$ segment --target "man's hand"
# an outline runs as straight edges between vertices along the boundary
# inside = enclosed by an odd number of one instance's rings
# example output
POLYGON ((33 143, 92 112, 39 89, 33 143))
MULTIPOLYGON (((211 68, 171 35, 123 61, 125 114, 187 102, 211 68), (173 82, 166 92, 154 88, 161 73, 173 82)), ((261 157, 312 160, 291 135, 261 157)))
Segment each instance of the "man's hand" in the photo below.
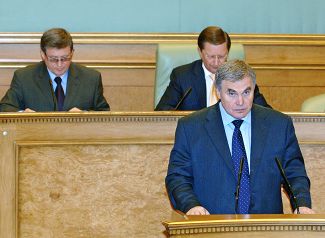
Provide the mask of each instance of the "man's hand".
POLYGON ((210 214, 204 207, 200 206, 196 206, 192 208, 185 214, 188 215, 210 215, 210 214))
POLYGON ((35 112, 35 111, 29 108, 27 108, 22 112, 35 112))
MULTIPOLYGON (((299 207, 299 210, 300 214, 315 214, 315 212, 311 209, 307 207, 299 207)), ((295 209, 294 214, 297 214, 297 210, 296 211, 295 209)))
POLYGON ((68 111, 71 112, 80 112, 83 110, 78 109, 80 108, 74 107, 68 111))

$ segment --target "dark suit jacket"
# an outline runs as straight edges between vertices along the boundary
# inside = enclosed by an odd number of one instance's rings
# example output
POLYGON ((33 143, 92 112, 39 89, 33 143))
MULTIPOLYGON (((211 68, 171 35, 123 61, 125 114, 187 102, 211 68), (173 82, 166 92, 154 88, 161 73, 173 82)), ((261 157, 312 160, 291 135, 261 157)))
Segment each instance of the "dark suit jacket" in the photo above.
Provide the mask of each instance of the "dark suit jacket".
MULTIPOLYGON (((29 108, 36 111, 55 111, 57 107, 56 98, 50 82, 50 77, 44 62, 41 62, 15 71, 10 88, 0 102, 0 111, 10 111, 12 112, 22 110, 29 108)), ((64 111, 67 111, 74 107, 76 107, 82 110, 95 110, 95 111, 110 110, 109 105, 103 95, 103 90, 102 81, 100 73, 96 71, 77 64, 71 63, 68 77, 66 94, 64 104, 64 111)))
MULTIPOLYGON (((236 179, 238 175, 235 172, 219 108, 219 103, 213 106, 194 113, 179 120, 175 137, 175 143, 171 153, 166 182, 168 193, 174 208, 185 213, 194 206, 202 205, 212 214, 235 214, 235 203, 236 179)), ((311 207, 310 183, 305 170, 303 158, 296 138, 292 121, 288 116, 274 110, 253 104, 252 112, 250 172, 251 199, 249 213, 279 214, 283 212, 281 193, 281 185, 283 181, 274 158, 279 158, 298 201, 298 206, 304 206, 311 207)))
MULTIPOLYGON (((177 110, 199 110, 207 107, 206 100, 207 96, 206 87, 206 82, 202 65, 202 60, 198 60, 189 64, 177 67, 172 72, 170 78, 170 83, 162 97, 154 110, 173 110, 179 102, 186 91, 190 88, 192 88, 192 90, 185 99, 177 110)), ((257 84, 254 93, 254 103, 266 107, 270 107, 263 96, 259 91, 257 84)))

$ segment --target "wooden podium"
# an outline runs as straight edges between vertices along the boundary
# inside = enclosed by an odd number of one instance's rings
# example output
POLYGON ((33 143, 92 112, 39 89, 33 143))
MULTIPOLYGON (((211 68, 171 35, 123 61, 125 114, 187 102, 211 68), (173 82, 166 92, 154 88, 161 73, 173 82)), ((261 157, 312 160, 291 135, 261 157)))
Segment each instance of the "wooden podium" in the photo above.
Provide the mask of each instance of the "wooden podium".
MULTIPOLYGON (((173 145, 177 120, 190 112, 88 112, 74 113, 54 112, 52 113, 0 113, 0 238, 77 237, 156 237, 163 238, 165 229, 161 221, 171 220, 172 211, 164 184, 170 152, 173 145)), ((289 114, 293 119, 300 145, 305 158, 306 167, 312 184, 311 188, 314 210, 319 213, 325 213, 325 195, 324 180, 325 162, 323 158, 325 153, 325 114, 289 114)), ((288 212, 288 203, 284 197, 284 209, 288 212)))
POLYGON ((303 238, 325 237, 325 215, 290 215, 287 214, 283 215, 221 215, 199 216, 180 216, 173 221, 162 222, 166 228, 166 233, 168 237, 177 238, 194 238, 198 237, 202 238, 219 237, 223 238, 228 237, 234 238, 239 237, 241 238, 246 237, 261 237, 266 238, 270 237, 303 238))

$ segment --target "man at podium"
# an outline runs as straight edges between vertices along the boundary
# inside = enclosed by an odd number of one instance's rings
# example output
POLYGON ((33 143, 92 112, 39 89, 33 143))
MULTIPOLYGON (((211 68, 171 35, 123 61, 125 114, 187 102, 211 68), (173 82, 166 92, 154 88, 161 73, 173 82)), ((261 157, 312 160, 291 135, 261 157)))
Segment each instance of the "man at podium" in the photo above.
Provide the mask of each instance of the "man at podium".
POLYGON ((281 185, 288 181, 289 187, 284 186, 291 197, 291 204, 294 211, 302 213, 313 213, 311 207, 310 182, 305 169, 304 162, 290 117, 272 109, 253 104, 256 75, 249 65, 240 60, 232 60, 221 65, 217 70, 215 86, 220 100, 217 104, 196 112, 179 120, 175 136, 175 143, 170 155, 169 165, 166 180, 166 185, 171 202, 174 208, 189 215, 228 214, 276 214, 283 213, 283 208, 281 194, 281 185))

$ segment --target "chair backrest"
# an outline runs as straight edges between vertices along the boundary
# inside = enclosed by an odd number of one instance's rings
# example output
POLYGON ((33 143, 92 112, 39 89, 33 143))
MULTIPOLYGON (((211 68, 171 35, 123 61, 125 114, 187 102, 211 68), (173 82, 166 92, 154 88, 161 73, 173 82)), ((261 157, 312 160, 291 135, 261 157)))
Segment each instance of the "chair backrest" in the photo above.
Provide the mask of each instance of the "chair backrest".
POLYGON ((301 112, 325 112, 325 94, 321 94, 321 95, 314 96, 305 100, 302 104, 301 108, 301 112))
MULTIPOLYGON (((157 105, 164 92, 168 85, 170 80, 170 75, 173 69, 178 66, 190 63, 200 58, 197 48, 197 44, 181 44, 168 43, 164 44, 158 44, 156 55, 156 65, 155 88, 155 106, 157 105)), ((243 45, 234 43, 231 47, 228 59, 244 59, 245 57, 243 45)))

